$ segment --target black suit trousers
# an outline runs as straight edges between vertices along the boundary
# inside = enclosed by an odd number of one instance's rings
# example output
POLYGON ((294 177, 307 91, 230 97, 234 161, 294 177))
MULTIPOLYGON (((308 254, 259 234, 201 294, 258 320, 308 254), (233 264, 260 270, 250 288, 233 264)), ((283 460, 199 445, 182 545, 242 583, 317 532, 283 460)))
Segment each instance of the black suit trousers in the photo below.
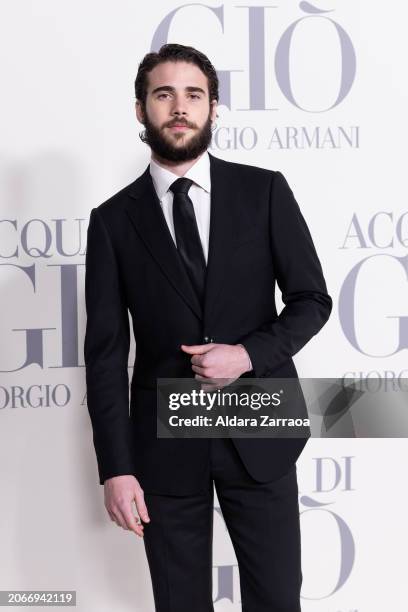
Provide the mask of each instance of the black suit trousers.
POLYGON ((240 582, 242 610, 246 612, 300 612, 300 591, 302 582, 301 561, 301 544, 296 463, 281 478, 261 484, 250 476, 230 439, 210 439, 209 462, 205 490, 184 496, 144 494, 151 521, 144 524, 144 543, 151 575, 156 612, 213 612, 212 573, 213 492, 215 486, 222 513, 237 557, 240 582))

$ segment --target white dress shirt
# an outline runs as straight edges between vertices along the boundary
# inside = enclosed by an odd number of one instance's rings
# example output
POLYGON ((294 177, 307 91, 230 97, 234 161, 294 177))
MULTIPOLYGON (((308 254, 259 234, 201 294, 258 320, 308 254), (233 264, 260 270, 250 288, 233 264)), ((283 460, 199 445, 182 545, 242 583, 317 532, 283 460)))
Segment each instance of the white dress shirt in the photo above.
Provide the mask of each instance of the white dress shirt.
MULTIPOLYGON (((210 218, 210 195, 211 191, 210 168, 210 159, 206 150, 194 164, 182 177, 191 179, 193 183, 188 191, 188 195, 192 201, 200 238, 203 248, 206 264, 208 260, 208 253, 210 218)), ((162 167, 153 159, 150 160, 150 173, 170 232, 176 245, 173 217, 173 194, 169 189, 172 183, 180 177, 169 170, 162 167)))
MULTIPOLYGON (((208 254, 210 221, 211 199, 210 160, 206 150, 182 177, 192 179, 193 182, 188 192, 188 195, 192 202, 197 223, 200 238, 202 245, 206 264, 208 261, 208 254)), ((159 201, 170 232, 174 242, 177 246, 174 228, 173 215, 173 194, 169 189, 172 183, 180 177, 169 170, 161 166, 151 157, 150 164, 150 172, 159 201)), ((247 352, 250 370, 252 370, 252 364, 247 352)))

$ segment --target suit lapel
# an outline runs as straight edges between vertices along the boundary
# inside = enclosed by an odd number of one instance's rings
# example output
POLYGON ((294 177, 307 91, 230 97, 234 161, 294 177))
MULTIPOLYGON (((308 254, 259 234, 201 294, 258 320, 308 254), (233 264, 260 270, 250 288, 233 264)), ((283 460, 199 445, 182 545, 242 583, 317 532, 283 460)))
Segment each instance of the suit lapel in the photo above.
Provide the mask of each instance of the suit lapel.
POLYGON ((202 319, 205 327, 209 324, 211 314, 224 281, 230 259, 233 255, 236 243, 243 237, 248 226, 244 218, 238 214, 238 195, 234 189, 233 183, 234 177, 227 162, 215 157, 209 153, 211 185, 211 201, 209 243, 204 307, 203 309, 192 286, 167 225, 150 173, 149 165, 144 172, 132 185, 129 192, 130 197, 125 208, 135 229, 166 276, 176 290, 198 318, 202 319))
POLYGON ((229 163, 219 158, 212 156, 209 152, 210 162, 211 190, 211 203, 210 222, 209 245, 204 306, 205 326, 210 325, 210 316, 216 303, 218 295, 223 286, 230 259, 233 255, 236 243, 241 235, 241 221, 237 212, 238 195, 234 188, 233 178, 229 163))
POLYGON ((180 257, 170 232, 154 187, 148 166, 143 174, 133 183, 129 193, 131 197, 126 206, 126 210, 135 229, 157 263, 176 290, 192 310, 198 318, 202 319, 202 309, 180 257))

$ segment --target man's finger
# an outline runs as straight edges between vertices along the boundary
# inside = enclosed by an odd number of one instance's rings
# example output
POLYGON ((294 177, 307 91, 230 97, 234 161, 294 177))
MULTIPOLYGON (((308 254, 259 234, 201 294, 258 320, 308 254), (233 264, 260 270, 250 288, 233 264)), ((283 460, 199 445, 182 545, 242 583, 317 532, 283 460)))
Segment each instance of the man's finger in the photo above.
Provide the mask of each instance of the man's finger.
POLYGON ((199 374, 196 374, 195 377, 196 380, 204 382, 207 384, 217 384, 218 379, 213 377, 206 377, 199 374))
POLYGON ((143 490, 139 489, 136 493, 134 497, 137 511, 140 518, 145 522, 150 522, 150 520, 145 502, 143 490))
POLYGON ((108 513, 112 522, 116 522, 116 518, 113 513, 112 511, 108 510, 107 511, 108 513))
POLYGON ((121 526, 126 530, 130 530, 134 532, 141 537, 143 537, 143 525, 139 524, 131 509, 131 504, 129 504, 129 508, 121 507, 117 506, 115 514, 121 526))
POLYGON ((128 529, 140 536, 143 537, 144 533, 144 526, 140 523, 139 523, 137 519, 130 508, 130 509, 122 512, 125 522, 127 530, 128 529))
POLYGON ((219 387, 216 385, 206 384, 202 384, 201 389, 204 391, 214 391, 218 389, 219 387))
POLYGON ((206 370, 204 367, 192 364, 192 370, 198 374, 204 376, 205 376, 205 372, 206 370))
POLYGON ((124 518, 121 511, 119 507, 116 507, 115 509, 111 511, 112 514, 114 518, 115 523, 120 527, 124 528, 125 529, 127 528, 126 525, 124 518))
POLYGON ((189 354, 203 354, 214 347, 215 346, 211 343, 207 344, 199 345, 186 345, 182 344, 181 349, 189 354))

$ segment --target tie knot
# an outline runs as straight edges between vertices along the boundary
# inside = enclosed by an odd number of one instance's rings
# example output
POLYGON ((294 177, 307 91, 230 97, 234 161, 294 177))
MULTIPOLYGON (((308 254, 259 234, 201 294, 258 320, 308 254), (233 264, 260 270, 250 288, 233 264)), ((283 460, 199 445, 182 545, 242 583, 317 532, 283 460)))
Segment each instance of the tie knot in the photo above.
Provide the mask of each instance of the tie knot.
POLYGON ((177 194, 181 193, 184 194, 188 194, 189 189, 191 186, 193 182, 191 179, 180 177, 171 184, 169 188, 173 193, 173 194, 177 194))

